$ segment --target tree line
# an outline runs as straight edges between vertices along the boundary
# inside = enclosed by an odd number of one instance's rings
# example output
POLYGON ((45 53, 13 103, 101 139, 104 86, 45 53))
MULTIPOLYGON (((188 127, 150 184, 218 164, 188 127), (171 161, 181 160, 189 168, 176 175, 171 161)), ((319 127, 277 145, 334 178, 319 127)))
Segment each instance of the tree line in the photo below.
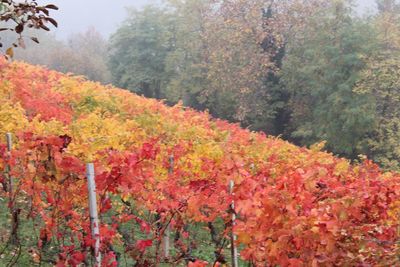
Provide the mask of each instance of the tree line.
POLYGON ((129 8, 127 18, 117 31, 107 41, 93 29, 86 33, 73 36, 66 42, 61 43, 50 35, 42 36, 41 46, 30 46, 24 51, 20 50, 15 57, 66 72, 73 72, 104 83, 111 82, 116 85, 147 97, 162 99, 172 105, 180 101, 185 105, 200 110, 208 110, 213 116, 240 123, 244 127, 282 137, 299 145, 307 145, 326 140, 326 148, 333 153, 355 160, 364 154, 387 169, 400 170, 400 2, 395 0, 377 0, 377 12, 360 15, 356 12, 354 2, 350 0, 285 0, 281 1, 265 0, 168 0, 157 6, 146 6, 139 10, 129 8))

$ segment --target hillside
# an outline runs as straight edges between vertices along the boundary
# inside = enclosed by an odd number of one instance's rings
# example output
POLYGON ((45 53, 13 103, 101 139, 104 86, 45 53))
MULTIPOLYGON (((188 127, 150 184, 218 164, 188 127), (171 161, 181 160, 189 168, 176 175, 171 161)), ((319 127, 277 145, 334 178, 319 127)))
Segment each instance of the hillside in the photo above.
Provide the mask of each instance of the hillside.
MULTIPOLYGON (((180 106, 169 107, 158 101, 144 98, 123 90, 22 63, 8 63, 0 58, 0 115, 1 155, 0 164, 3 174, 8 164, 15 183, 12 198, 19 211, 20 222, 32 221, 35 229, 28 237, 19 230, 21 247, 31 264, 57 264, 61 266, 73 266, 90 262, 90 249, 93 244, 90 231, 85 163, 94 162, 101 223, 100 227, 101 247, 104 266, 116 266, 115 262, 127 257, 138 266, 153 266, 161 263, 206 266, 206 262, 223 265, 230 258, 229 240, 231 215, 229 204, 234 200, 237 219, 233 231, 236 235, 241 259, 256 266, 354 266, 363 265, 386 266, 398 264, 398 252, 400 204, 400 176, 396 173, 384 173, 368 159, 353 166, 346 160, 321 151, 323 144, 316 145, 309 149, 298 147, 277 138, 243 129, 237 125, 211 118, 206 112, 199 112, 180 106), (168 257, 161 257, 162 236, 170 231, 171 252, 168 257), (9 131, 15 138, 11 157, 7 156, 4 136, 9 131), (229 194, 228 183, 234 181, 233 195, 229 194)), ((2 175, 0 190, 2 206, 10 196, 7 175, 2 175)), ((9 237, 11 229, 0 223, 0 233, 9 237)), ((3 238, 0 242, 1 248, 8 242, 3 238)), ((2 209, 2 217, 9 211, 2 209)))

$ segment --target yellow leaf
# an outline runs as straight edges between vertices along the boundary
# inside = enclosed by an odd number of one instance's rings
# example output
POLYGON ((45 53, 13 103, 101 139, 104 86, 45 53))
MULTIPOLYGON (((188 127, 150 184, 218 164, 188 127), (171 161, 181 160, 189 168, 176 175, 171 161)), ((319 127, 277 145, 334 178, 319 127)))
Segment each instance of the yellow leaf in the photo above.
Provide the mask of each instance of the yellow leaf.
POLYGON ((336 175, 340 175, 346 173, 348 170, 350 166, 349 162, 346 161, 346 160, 342 160, 344 161, 341 161, 337 164, 336 165, 334 170, 334 174, 336 175))
POLYGON ((322 142, 317 143, 310 146, 310 150, 314 151, 312 152, 317 152, 322 150, 325 146, 326 145, 326 141, 322 141, 322 142))
POLYGON ((238 242, 243 244, 247 244, 251 243, 251 236, 247 233, 240 233, 238 236, 238 242))
POLYGON ((6 50, 6 54, 9 58, 13 58, 14 56, 14 52, 12 47, 11 47, 6 50))

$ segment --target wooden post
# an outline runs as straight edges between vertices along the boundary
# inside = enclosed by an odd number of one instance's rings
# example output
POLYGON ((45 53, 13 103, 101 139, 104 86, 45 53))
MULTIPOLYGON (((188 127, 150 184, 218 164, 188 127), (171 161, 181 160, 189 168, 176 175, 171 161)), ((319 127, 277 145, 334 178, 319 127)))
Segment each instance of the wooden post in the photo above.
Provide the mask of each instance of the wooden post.
POLYGON ((7 146, 7 150, 10 152, 12 149, 12 134, 10 133, 6 133, 7 146))
POLYGON ((89 200, 89 209, 91 225, 91 231, 92 237, 95 241, 94 251, 95 261, 95 266, 100 267, 101 265, 100 243, 99 222, 97 208, 96 195, 95 176, 94 167, 93 163, 88 163, 86 166, 88 184, 89 200))
MULTIPOLYGON (((11 215, 11 239, 10 239, 12 244, 17 244, 18 242, 18 232, 17 234, 18 228, 18 215, 15 209, 14 196, 14 182, 12 177, 10 173, 12 168, 8 164, 5 166, 6 176, 8 179, 9 202, 9 206, 11 215)), ((10 133, 6 133, 7 155, 7 156, 9 160, 11 156, 12 144, 12 134, 10 133)))
MULTIPOLYGON (((236 239, 236 235, 234 233, 234 227, 236 218, 234 202, 233 199, 230 205, 232 215, 231 220, 232 225, 231 238, 231 251, 232 263, 232 267, 238 267, 238 257, 237 248, 235 243, 236 239)), ((233 194, 234 181, 230 179, 229 185, 229 192, 232 196, 233 194)))
MULTIPOLYGON (((170 228, 169 224, 168 224, 165 229, 163 237, 163 255, 165 259, 169 257, 170 243, 170 228)), ((172 154, 169 158, 169 168, 168 173, 171 174, 173 173, 174 165, 174 157, 172 154)))

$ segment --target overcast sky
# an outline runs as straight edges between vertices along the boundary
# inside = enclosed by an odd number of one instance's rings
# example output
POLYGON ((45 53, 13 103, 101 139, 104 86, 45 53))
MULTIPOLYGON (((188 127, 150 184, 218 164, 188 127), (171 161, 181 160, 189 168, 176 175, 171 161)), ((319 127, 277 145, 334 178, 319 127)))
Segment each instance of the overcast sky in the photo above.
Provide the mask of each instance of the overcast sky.
POLYGON ((59 24, 59 27, 53 31, 57 37, 65 38, 73 33, 82 32, 92 26, 106 37, 113 33, 124 19, 126 16, 126 7, 135 7, 139 8, 146 4, 155 3, 151 0, 70 0, 46 0, 46 2, 55 4, 59 7, 59 11, 53 11, 54 16, 59 24))
MULTIPOLYGON (((51 12, 59 23, 59 28, 53 31, 58 38, 66 38, 73 33, 82 32, 92 26, 96 28, 105 37, 107 37, 114 32, 126 16, 126 12, 125 7, 132 6, 139 8, 146 4, 154 3, 154 0, 72 0, 48 0, 44 1, 56 4, 61 9, 51 12)), ((360 10, 367 8, 373 9, 375 5, 373 0, 356 0, 360 7, 360 10)))

